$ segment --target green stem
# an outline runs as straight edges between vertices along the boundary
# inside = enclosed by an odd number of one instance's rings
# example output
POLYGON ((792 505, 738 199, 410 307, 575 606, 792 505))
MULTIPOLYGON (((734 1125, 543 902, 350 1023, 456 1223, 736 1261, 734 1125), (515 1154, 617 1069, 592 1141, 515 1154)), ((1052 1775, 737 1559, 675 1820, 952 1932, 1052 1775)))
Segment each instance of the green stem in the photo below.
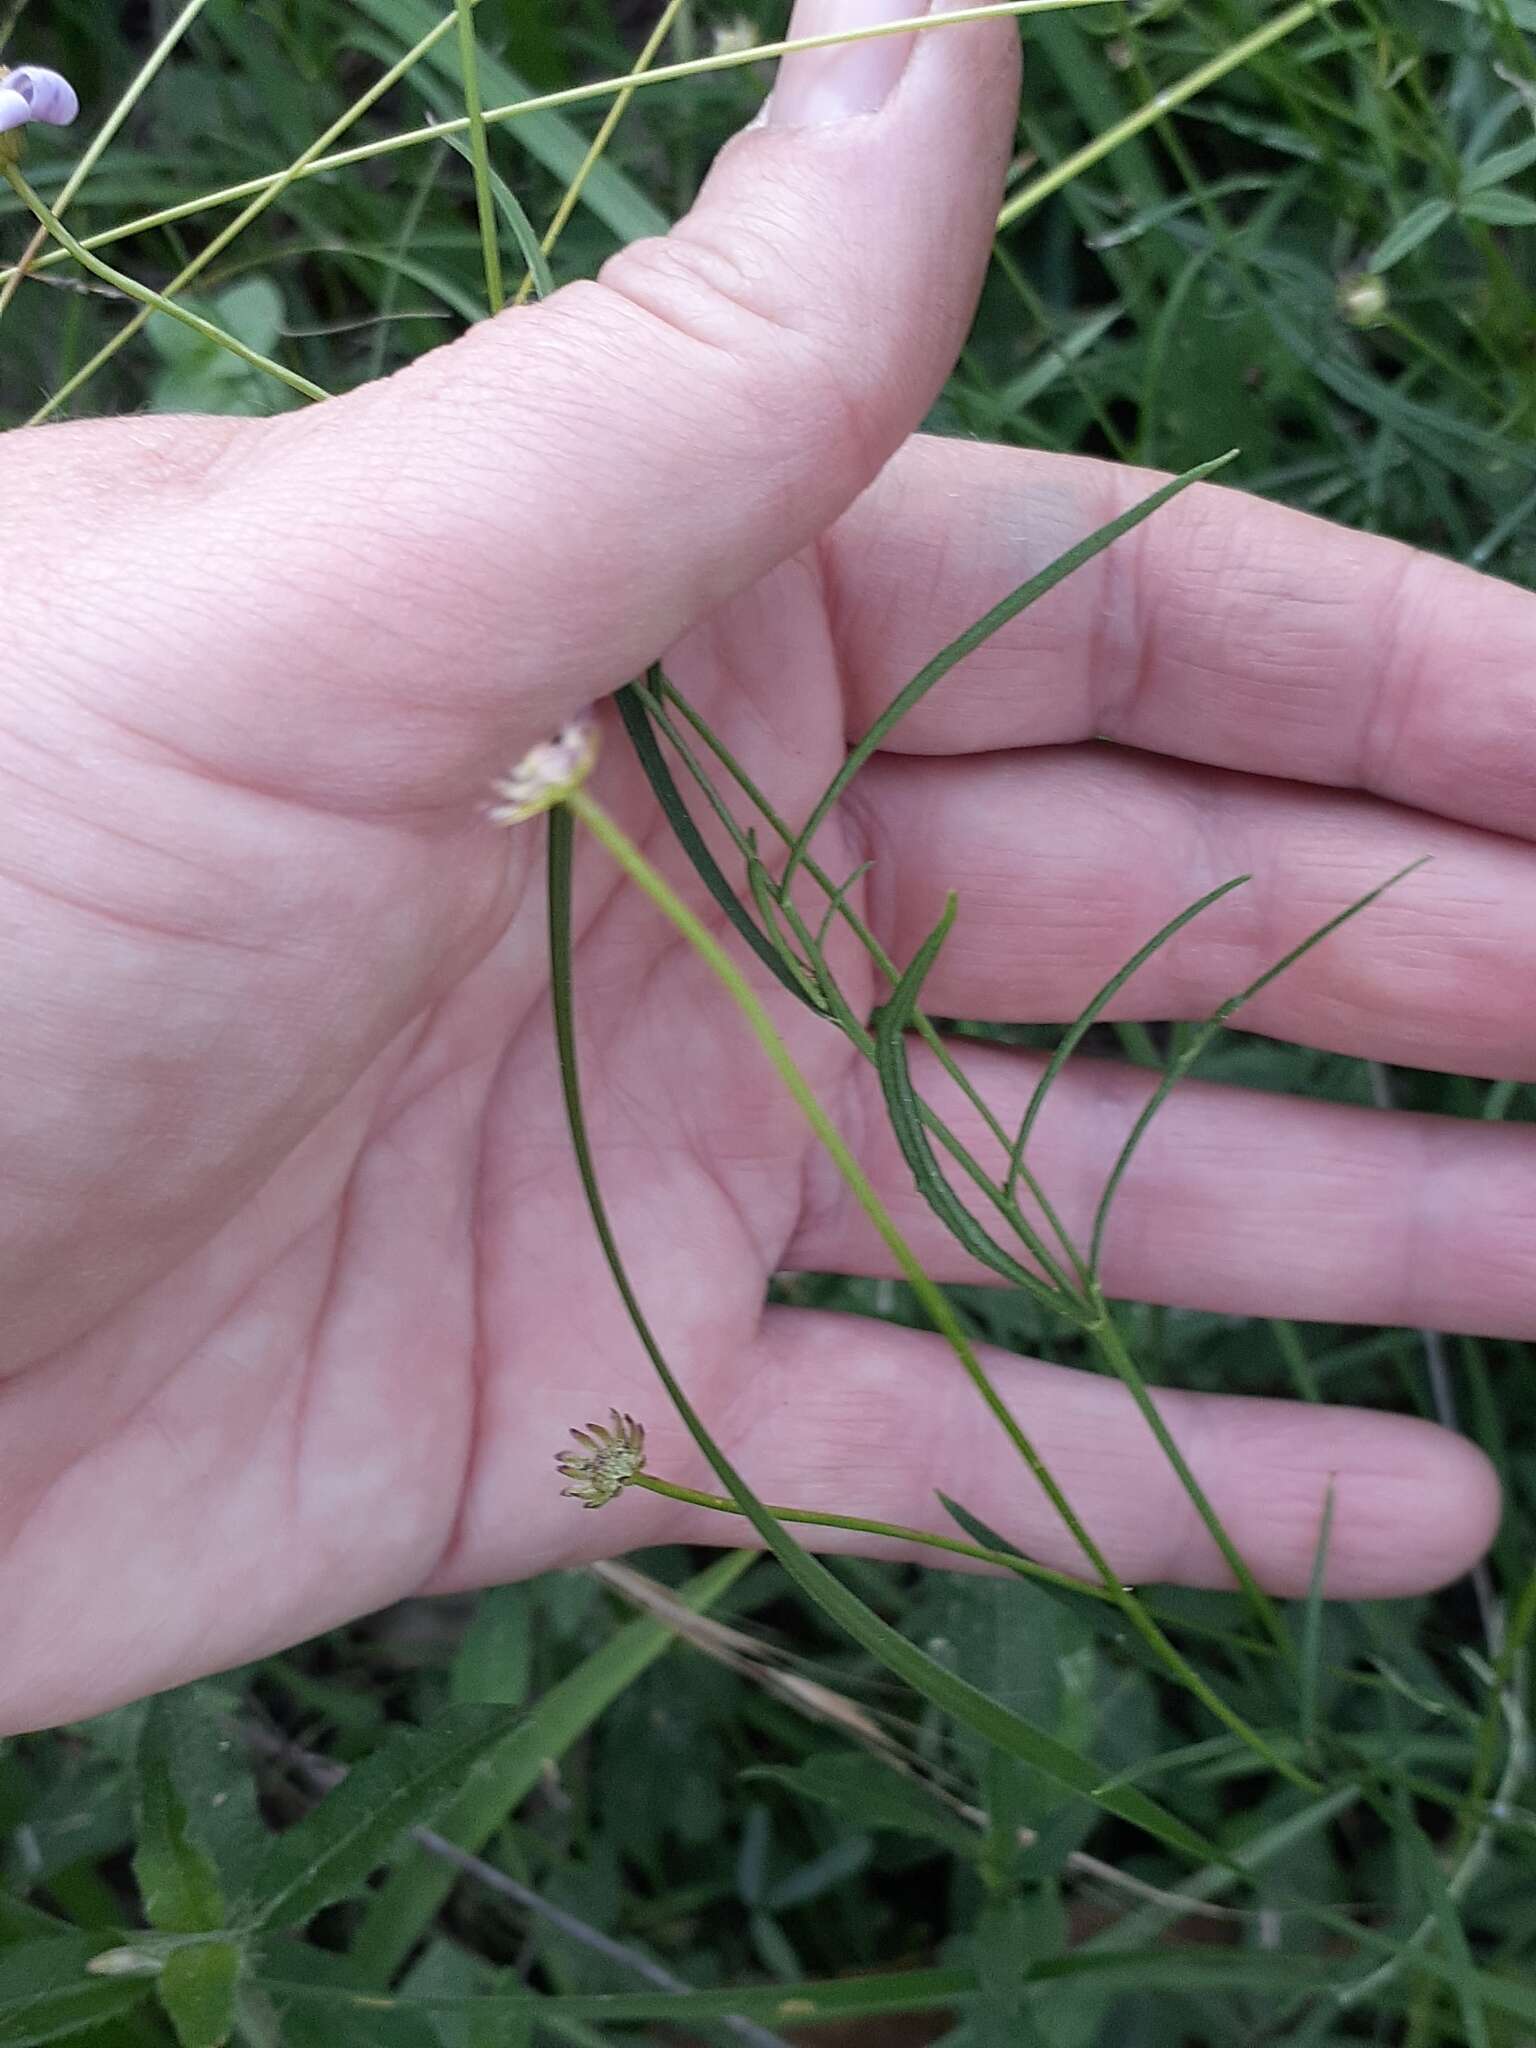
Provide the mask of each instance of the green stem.
MULTIPOLYGON (((189 0, 119 98, 78 161, 54 202, 55 215, 62 217, 97 164, 161 69, 209 1, 189 0)), ((4 314, 36 256, 46 247, 47 231, 40 225, 26 250, 0 286, 0 319, 4 314)))
POLYGON ((1188 101, 1259 53, 1312 20, 1339 0, 1302 0, 1157 93, 1141 107, 1099 135, 1016 193, 1002 208, 996 225, 1001 232, 1125 143, 1159 121, 1168 111, 1188 101))
POLYGON ((496 211, 492 190, 487 128, 479 80, 478 53, 472 10, 476 0, 455 0, 462 78, 477 207, 483 266, 490 312, 493 316, 502 310, 506 300, 496 211))
MULTIPOLYGON (((1025 1165, 1019 1175, 1079 1277, 1074 1288, 1019 1209, 930 1106, 922 1104, 923 1121, 944 1148, 1005 1219, 1045 1275, 1036 1295, 1071 1321, 1090 1319, 1085 1305, 1089 1271, 1045 1193, 1025 1165)), ((658 667, 659 689, 721 762, 745 796, 787 848, 795 845, 795 834, 764 793, 692 705, 658 667)), ((831 905, 892 987, 900 980, 899 970, 874 933, 846 898, 847 884, 836 884, 809 852, 800 863, 813 884, 825 892, 831 905)), ((919 1008, 912 1019, 919 1036, 1007 1155, 1013 1142, 929 1018, 919 1008)), ((724 808, 692 752, 655 694, 637 684, 635 689, 744 854, 747 849, 744 836, 724 808)), ((846 1035, 867 1061, 875 1062, 875 1039, 829 983, 823 991, 846 1035)))
POLYGON ((8 182, 41 225, 81 266, 123 294, 150 309, 163 312, 214 345, 229 352, 312 400, 324 400, 329 394, 309 380, 253 350, 211 322, 168 299, 96 257, 78 241, 41 199, 15 163, 3 162, 3 170, 8 182))
MULTIPOLYGON (((446 18, 391 66, 282 172, 262 186, 246 207, 202 248, 164 288, 164 299, 173 299, 208 269, 218 256, 310 169, 328 147, 415 67, 447 33, 453 22, 446 18)), ((34 414, 27 424, 40 425, 88 383, 142 327, 148 316, 148 309, 142 309, 67 380, 34 414)), ((93 249, 101 238, 90 238, 80 246, 93 249)))
POLYGON ((1273 1769, 1299 1787, 1313 1793, 1321 1789, 1237 1715, 1184 1658, 1113 1571, 1030 1440, 993 1385, 950 1303, 924 1270, 777 1031, 765 1008, 717 939, 586 790, 576 790, 565 805, 702 958, 732 998, 757 1041, 910 1286, 938 1333, 948 1342, 981 1397, 1104 1585, 1106 1593, 1175 1679, 1273 1769))
POLYGON ((1296 1652, 1290 1636, 1271 1600, 1260 1588, 1200 1486, 1152 1398, 1149 1389, 1107 1306, 1101 1302, 1101 1316, 1087 1333, 1104 1362, 1124 1384, 1152 1432, 1160 1448, 1265 1631, 1293 1670, 1296 1666, 1296 1652))
MULTIPOLYGON (((903 1525, 839 1514, 767 1504, 767 1511, 781 1521, 800 1525, 837 1529, 928 1548, 1012 1572, 1019 1576, 1045 1583, 1066 1592, 1108 1602, 1111 1596, 1104 1588, 1009 1553, 903 1525)), ((688 1505, 736 1515, 744 1512, 731 1497, 687 1488, 642 1472, 630 1482, 652 1493, 688 1505)))
MULTIPOLYGON (((628 82, 606 112, 583 159, 567 185, 540 245, 544 256, 548 260, 573 214, 592 172, 601 159, 630 104, 640 76, 650 70, 657 55, 667 39, 685 0, 669 0, 637 57, 628 82)), ((525 274, 512 303, 523 305, 534 287, 535 279, 531 267, 525 274)))
MULTIPOLYGON (((728 51, 646 71, 586 83, 484 110, 487 126, 614 97, 646 87, 758 64, 801 50, 821 48, 878 37, 960 26, 968 21, 1012 17, 1108 4, 1108 0, 1004 0, 998 4, 760 44, 743 51, 728 51)), ((250 179, 126 222, 91 237, 88 246, 95 247, 138 235, 210 210, 268 192, 289 175, 285 171, 250 179)), ((305 180, 468 132, 467 116, 424 126, 313 159, 299 175, 305 180)), ((451 29, 454 17, 448 16, 440 32, 451 29)), ((56 259, 44 258, 37 267, 51 267, 56 259)))

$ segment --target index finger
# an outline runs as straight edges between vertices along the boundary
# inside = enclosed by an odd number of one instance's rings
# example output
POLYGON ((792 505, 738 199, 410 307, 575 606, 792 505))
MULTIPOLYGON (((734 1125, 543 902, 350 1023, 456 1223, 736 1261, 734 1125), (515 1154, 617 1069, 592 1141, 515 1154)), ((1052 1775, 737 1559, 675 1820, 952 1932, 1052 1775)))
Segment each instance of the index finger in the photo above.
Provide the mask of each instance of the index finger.
MULTIPOLYGON (((1441 559, 1213 484, 1193 487, 1026 611, 971 656, 890 735, 892 750, 951 754, 1106 737, 1136 748, 1253 773, 1356 789, 1523 837, 1536 836, 1536 597, 1441 559)), ((861 735, 914 670, 1019 582, 1166 480, 1158 475, 1091 460, 924 438, 910 443, 836 528, 823 552, 847 694, 849 737, 861 735)))

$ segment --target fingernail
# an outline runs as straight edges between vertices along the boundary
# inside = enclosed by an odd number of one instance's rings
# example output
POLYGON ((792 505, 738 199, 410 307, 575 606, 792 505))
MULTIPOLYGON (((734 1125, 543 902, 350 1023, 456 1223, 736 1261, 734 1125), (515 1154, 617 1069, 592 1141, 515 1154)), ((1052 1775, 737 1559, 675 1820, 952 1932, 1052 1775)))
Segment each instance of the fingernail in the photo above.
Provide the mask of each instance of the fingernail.
MULTIPOLYGON (((789 127, 822 125, 881 110, 906 68, 914 39, 913 35, 881 36, 789 55, 782 61, 766 111, 770 124, 789 127)), ((926 0, 797 0, 789 31, 791 38, 828 34, 910 18, 926 12, 926 0)))

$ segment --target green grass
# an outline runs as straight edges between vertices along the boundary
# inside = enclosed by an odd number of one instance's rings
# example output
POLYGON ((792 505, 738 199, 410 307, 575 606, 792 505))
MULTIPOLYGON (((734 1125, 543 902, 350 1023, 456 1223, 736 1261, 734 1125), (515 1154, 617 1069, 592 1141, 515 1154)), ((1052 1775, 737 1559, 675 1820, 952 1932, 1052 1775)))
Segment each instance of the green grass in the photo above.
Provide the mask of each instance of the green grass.
MULTIPOLYGON (((208 2040, 441 2043, 638 2039, 659 2016, 684 2040, 772 2039, 816 2017, 877 2048, 896 2013, 938 2012, 919 2038, 985 2048, 1528 2041, 1536 2030, 1536 1834, 1525 1723, 1536 1375, 1528 1346, 1123 1308, 1108 1322, 1087 1268, 1065 1318, 1028 1288, 945 1290, 957 1350, 984 1341, 1165 1384, 1444 1411, 1448 1391, 1503 1473, 1510 1511, 1484 1578, 1433 1599, 1378 1605, 1165 1593, 1127 1602, 1024 1576, 989 1581, 859 1562, 819 1568, 769 1519, 778 1562, 649 1554, 643 1582, 575 1573, 372 1619, 225 1679, 79 1729, 0 1745, 0 2042, 208 2040), (685 1648, 633 1598, 707 1608, 726 1628, 685 1648), (249 1755, 221 1743, 231 1719, 252 1733, 249 1755)), ((1529 0, 1357 0, 1259 17, 1233 0, 1152 1, 1032 19, 1018 159, 976 330, 931 424, 1012 444, 1113 455, 1181 472, 1233 446, 1242 486, 1536 585, 1536 9, 1529 0), (1266 20, 1287 29, 1233 64, 1233 48, 1266 20)), ((135 217, 181 216, 103 247, 101 262, 162 294, 188 276, 195 329, 157 311, 114 347, 134 308, 66 262, 16 292, 0 336, 0 423, 161 407, 261 413, 366 382, 449 337, 503 289, 511 297, 548 222, 570 213, 548 256, 557 284, 685 207, 711 152, 760 103, 760 68, 719 67, 638 92, 586 164, 614 92, 500 123, 495 108, 628 73, 660 11, 603 0, 425 0, 208 0, 76 192, 67 140, 43 137, 27 170, 84 243, 135 217), (186 205, 337 149, 374 154, 203 215, 186 205), (388 154, 387 138, 465 112, 461 36, 473 26, 479 60, 467 134, 388 154), (436 38, 372 106, 351 109, 415 45, 436 38)), ((33 0, 8 47, 69 70, 91 108, 113 104, 175 14, 33 0)), ((1202 1072, 1300 1095, 1368 1102, 1381 1080, 1360 1063, 1226 1032, 1203 1050, 1202 1072)), ((786 977, 838 1014, 817 942, 756 864, 738 892, 786 977)), ((1410 1107, 1530 1120, 1528 1091, 1418 1073, 1391 1077, 1410 1107)), ((888 1031, 869 1039, 920 1180, 946 1141, 888 1031)), ((809 1277, 782 1284, 791 1299, 919 1322, 916 1286, 809 1277)), ((681 4, 662 57, 686 63, 741 17, 766 42, 783 30, 776 9, 681 4)), ((3 250, 19 254, 34 225, 20 197, 0 186, 3 250)), ((1178 1063, 1194 1039, 1136 1031, 1124 1050, 1178 1063)), ((686 708, 647 692, 675 765, 686 708)), ((983 1550, 1008 1548, 959 1501, 956 1526, 983 1550)), ((989 1035, 1056 1044, 1025 1024, 989 1035)))

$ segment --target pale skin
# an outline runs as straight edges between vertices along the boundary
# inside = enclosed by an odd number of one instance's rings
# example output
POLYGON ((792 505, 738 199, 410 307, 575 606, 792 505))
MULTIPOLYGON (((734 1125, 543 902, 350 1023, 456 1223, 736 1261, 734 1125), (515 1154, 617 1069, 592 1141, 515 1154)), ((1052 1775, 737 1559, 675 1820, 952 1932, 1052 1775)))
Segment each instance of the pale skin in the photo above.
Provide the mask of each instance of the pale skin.
MULTIPOLYGON (((728 148, 688 222, 550 303, 488 325, 381 387, 275 422, 136 420, 11 434, 0 449, 5 661, 0 705, 0 1732, 71 1719, 277 1647, 406 1595, 496 1582, 662 1540, 734 1541, 741 1526, 634 1491, 597 1514, 561 1498, 552 1460, 570 1427, 620 1407, 645 1420, 658 1473, 710 1483, 654 1382, 602 1268, 569 1158, 548 1021, 540 825, 498 833, 483 815, 497 773, 658 654, 789 815, 802 815, 874 713, 923 660, 1024 575, 1150 486, 1110 467, 913 437, 965 333, 1012 132, 1015 32, 1002 25, 926 35, 881 112, 762 124, 728 148)), ((963 909, 928 996, 939 1014, 1064 1020, 1162 920, 1228 874, 1256 876, 1145 972, 1119 1014, 1199 1016, 1361 891, 1425 852, 1434 860, 1256 1003, 1255 1029, 1384 1061, 1536 1081, 1536 599, 1444 563, 1203 486, 1010 627, 905 724, 817 843, 829 871, 873 860, 862 903, 892 954, 909 959, 954 883, 963 909)), ((884 1256, 706 972, 589 843, 578 851, 578 980, 586 1084, 601 1173, 635 1282, 690 1394, 762 1497, 939 1528, 941 1485, 1037 1557, 1075 1569, 1073 1546, 937 1338, 762 1304, 779 1269, 881 1270, 884 1256)), ((1175 1098, 1128 1182, 1106 1258, 1112 1293, 1226 1311, 1528 1335, 1536 1331, 1536 1156, 1530 1131, 1188 1087, 1175 1098)), ((1498 1513, 1490 1468, 1462 1439, 1386 1414, 1168 1394, 1169 1422, 1259 1579, 1282 1594, 1304 1588, 1331 1475, 1333 1592, 1388 1596, 1440 1583, 1481 1553, 1498 1513)), ((1123 1578, 1222 1584, 1221 1563, 1118 1384, 996 1356, 997 1379, 1123 1578)), ((864 1063, 823 1023, 774 996, 777 1022, 935 1277, 975 1278, 912 1192, 864 1063)), ((1146 1082, 1097 1063, 1064 1079, 1033 1157, 1077 1229, 1146 1082)), ((688 876, 612 729, 593 789, 682 887, 688 876)), ((1027 1060, 971 1049, 975 1076, 1006 1122, 1030 1090, 1027 1060)), ((878 999, 848 953, 850 994, 878 999)))

